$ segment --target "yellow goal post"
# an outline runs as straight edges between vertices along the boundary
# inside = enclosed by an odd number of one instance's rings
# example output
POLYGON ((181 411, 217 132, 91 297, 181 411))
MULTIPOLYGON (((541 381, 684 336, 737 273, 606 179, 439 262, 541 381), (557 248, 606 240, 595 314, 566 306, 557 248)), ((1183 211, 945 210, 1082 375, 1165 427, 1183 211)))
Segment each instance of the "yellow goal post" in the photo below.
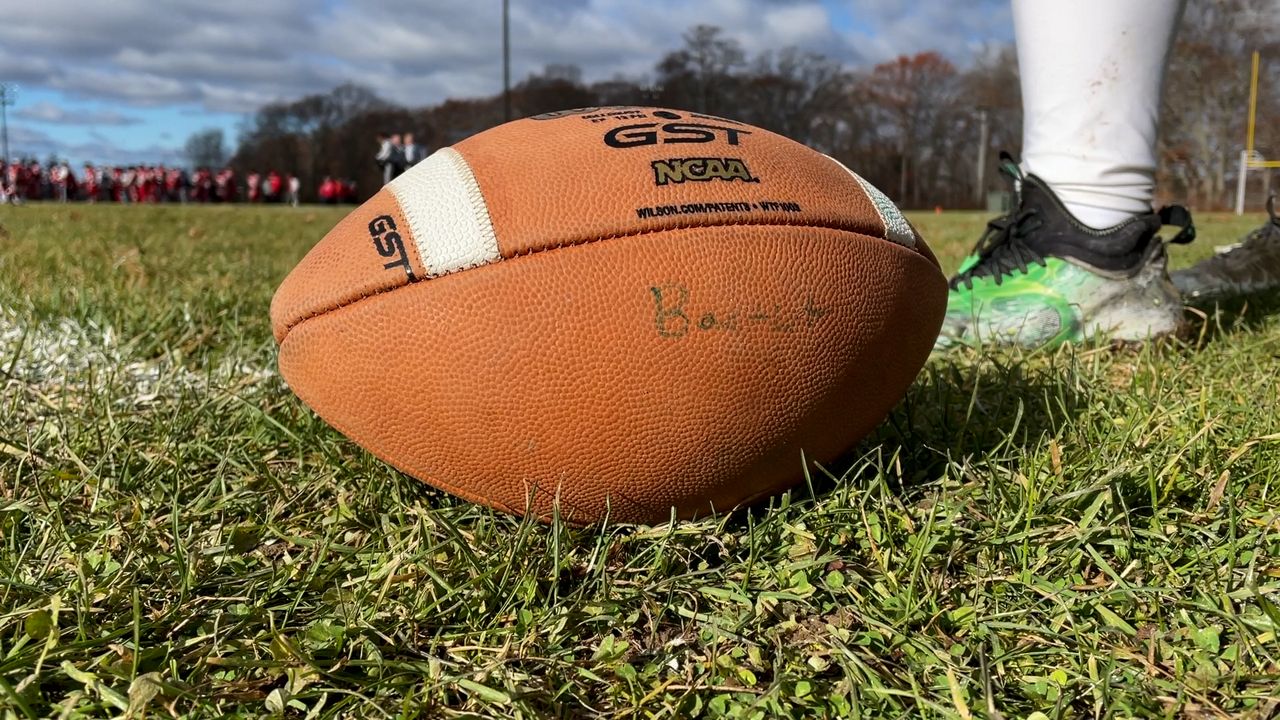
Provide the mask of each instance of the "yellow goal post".
POLYGON ((1280 168, 1280 160, 1267 160, 1255 147, 1255 137, 1260 63, 1260 53, 1256 50, 1252 54, 1252 62, 1245 146, 1240 155, 1240 168, 1237 189, 1235 211, 1237 215, 1243 215, 1248 171, 1253 170, 1280 168))

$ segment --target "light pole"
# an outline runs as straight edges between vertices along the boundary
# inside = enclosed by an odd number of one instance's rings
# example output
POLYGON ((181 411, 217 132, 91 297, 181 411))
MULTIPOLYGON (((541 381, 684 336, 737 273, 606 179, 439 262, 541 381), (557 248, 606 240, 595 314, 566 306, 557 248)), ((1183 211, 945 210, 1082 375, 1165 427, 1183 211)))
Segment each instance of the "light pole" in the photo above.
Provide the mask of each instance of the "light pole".
POLYGON ((0 160, 7 163, 9 159, 9 150, 7 128, 7 107, 12 106, 16 101, 16 95, 17 89, 15 85, 7 83, 0 83, 0 160))
POLYGON ((975 201, 980 209, 984 207, 986 188, 986 156, 989 143, 989 113, 987 108, 981 106, 978 110, 980 126, 976 173, 975 201))
POLYGON ((509 0, 503 0, 502 7, 502 41, 503 63, 503 95, 504 121, 511 121, 512 116, 510 89, 510 49, 509 26, 509 0))

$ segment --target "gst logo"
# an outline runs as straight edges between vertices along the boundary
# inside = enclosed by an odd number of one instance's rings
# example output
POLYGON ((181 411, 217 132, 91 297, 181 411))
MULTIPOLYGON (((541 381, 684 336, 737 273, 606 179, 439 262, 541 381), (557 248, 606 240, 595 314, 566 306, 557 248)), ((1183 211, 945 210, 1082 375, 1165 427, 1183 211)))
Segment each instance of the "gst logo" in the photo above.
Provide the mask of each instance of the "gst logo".
POLYGON ((373 219, 368 226, 371 238, 375 249, 382 258, 396 258, 384 264, 384 269, 403 268, 410 282, 416 280, 402 237, 398 232, 394 219, 389 215, 382 215, 373 219))
POLYGON ((749 183, 758 183, 759 179, 753 176, 744 161, 738 158, 716 158, 678 158, 652 161, 651 165, 653 169, 655 185, 680 184, 687 181, 704 182, 719 180, 730 182, 736 180, 749 183))
POLYGON ((607 146, 621 149, 660 144, 707 143, 723 138, 729 145, 737 146, 742 136, 749 135, 750 131, 728 126, 689 122, 671 122, 666 124, 652 123, 643 123, 619 126, 605 134, 604 141, 607 146))

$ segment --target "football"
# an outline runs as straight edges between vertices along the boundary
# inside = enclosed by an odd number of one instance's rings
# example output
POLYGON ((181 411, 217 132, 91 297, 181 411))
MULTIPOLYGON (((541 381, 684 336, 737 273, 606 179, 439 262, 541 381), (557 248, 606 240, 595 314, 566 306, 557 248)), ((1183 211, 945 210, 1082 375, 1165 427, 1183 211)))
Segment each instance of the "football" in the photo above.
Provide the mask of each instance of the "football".
POLYGON ((728 119, 678 110, 614 106, 553 113, 509 122, 439 150, 394 180, 335 226, 282 282, 271 304, 281 374, 299 398, 329 424, 390 465, 451 494, 509 512, 576 522, 655 522, 729 511, 790 487, 804 476, 806 462, 830 462, 863 438, 902 397, 929 355, 946 307, 946 282, 932 253, 890 200, 842 163, 779 135, 728 119))

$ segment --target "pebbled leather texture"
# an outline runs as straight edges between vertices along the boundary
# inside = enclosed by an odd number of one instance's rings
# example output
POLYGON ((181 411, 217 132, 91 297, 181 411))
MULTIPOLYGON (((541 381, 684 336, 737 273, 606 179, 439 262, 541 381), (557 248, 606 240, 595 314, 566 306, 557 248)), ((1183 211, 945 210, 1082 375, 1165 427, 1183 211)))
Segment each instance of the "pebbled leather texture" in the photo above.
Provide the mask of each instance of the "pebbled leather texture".
MULTIPOLYGON (((571 522, 654 522, 730 509, 789 487, 803 476, 803 459, 829 461, 861 439, 900 399, 928 356, 945 310, 946 284, 935 259, 921 240, 912 249, 883 239, 884 222, 850 173, 826 157, 754 127, 733 146, 722 131, 715 142, 663 144, 659 112, 690 118, 677 110, 611 109, 556 119, 527 119, 488 131, 455 146, 475 175, 503 256, 489 264, 427 279, 416 251, 409 252, 416 279, 390 282, 370 239, 369 220, 387 214, 386 196, 377 196, 334 229, 281 286, 271 308, 282 373, 296 394, 330 424, 390 464, 447 492, 511 512, 550 517, 555 508, 571 522), (601 141, 609 129, 658 122, 658 143, 617 149, 601 141), (668 163, 658 177, 652 163, 715 157, 743 160, 743 166, 668 163), (696 211, 641 218, 635 209, 663 205, 696 211)), ((430 242, 430 234, 405 235, 406 246, 430 242)), ((723 121, 692 118, 702 124, 731 127, 723 121)))
MULTIPOLYGON (((678 111, 645 109, 609 110, 621 115, 607 119, 591 113, 549 120, 523 119, 477 134, 454 146, 469 163, 488 205, 502 256, 508 258, 528 252, 660 229, 745 224, 785 224, 831 227, 884 238, 884 223, 854 177, 839 163, 781 135, 733 121, 678 111), (751 179, 692 179, 700 169, 719 170, 677 160, 739 160, 751 179), (640 218, 638 210, 688 206, 699 203, 737 203, 746 208, 724 212, 684 212, 640 218), (654 143, 619 148, 608 145, 609 137, 616 144, 652 139, 654 143), (709 136, 716 138, 709 142, 685 142, 709 136)), ((730 177, 739 166, 721 162, 730 177)))

